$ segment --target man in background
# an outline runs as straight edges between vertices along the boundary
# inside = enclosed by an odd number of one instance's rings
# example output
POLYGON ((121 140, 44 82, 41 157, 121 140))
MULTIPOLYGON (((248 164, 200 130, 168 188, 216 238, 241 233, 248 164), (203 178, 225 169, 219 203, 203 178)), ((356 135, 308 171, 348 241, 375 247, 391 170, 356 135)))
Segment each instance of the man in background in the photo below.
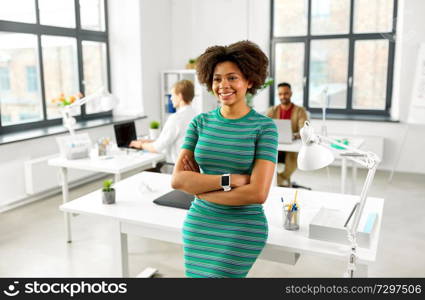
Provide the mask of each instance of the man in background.
MULTIPOLYGON (((298 106, 291 102, 292 92, 290 83, 283 82, 278 84, 278 93, 280 104, 274 107, 271 107, 267 113, 267 116, 274 119, 287 119, 291 120, 291 127, 293 135, 295 139, 300 138, 299 132, 307 119, 307 115, 305 109, 302 107, 298 106)), ((297 167, 297 157, 298 153, 294 152, 289 152, 279 151, 278 154, 277 182, 278 186, 288 187, 291 186, 290 177, 297 167), (279 168, 284 164, 284 171, 279 173, 279 168)))

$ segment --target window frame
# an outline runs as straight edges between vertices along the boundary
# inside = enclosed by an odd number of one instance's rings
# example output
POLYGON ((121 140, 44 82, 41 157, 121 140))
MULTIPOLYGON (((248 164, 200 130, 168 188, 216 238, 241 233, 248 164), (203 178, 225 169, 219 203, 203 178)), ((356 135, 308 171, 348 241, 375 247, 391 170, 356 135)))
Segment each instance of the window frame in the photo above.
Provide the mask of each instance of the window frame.
MULTIPOLYGON (((34 0, 35 2, 36 23, 28 23, 0 20, 0 32, 7 32, 33 34, 37 36, 37 54, 39 75, 42 100, 42 120, 19 124, 3 126, 0 118, 0 134, 18 132, 24 131, 37 128, 43 128, 53 126, 62 125, 62 119, 58 118, 47 120, 47 102, 45 97, 45 93, 42 45, 40 36, 45 35, 63 37, 71 37, 76 39, 77 49, 78 72, 79 82, 79 90, 85 95, 82 45, 82 41, 104 42, 106 46, 107 90, 111 91, 110 56, 110 51, 108 33, 108 0, 100 0, 104 2, 105 26, 105 31, 97 31, 82 29, 80 19, 80 11, 79 0, 74 0, 75 8, 76 27, 72 28, 43 25, 40 24, 40 16, 38 0, 34 0)), ((86 114, 85 105, 81 105, 81 115, 75 117, 77 122, 103 118, 112 116, 112 110, 98 113, 86 114)))
MULTIPOLYGON (((304 61, 303 106, 312 113, 322 113, 322 108, 313 108, 309 107, 310 62, 311 46, 312 40, 318 40, 344 38, 349 40, 348 67, 347 80, 346 84, 347 88, 347 97, 346 108, 327 108, 326 112, 330 115, 334 114, 355 115, 384 116, 389 117, 391 112, 394 68, 395 49, 396 45, 395 41, 397 21, 397 16, 398 0, 394 0, 392 20, 393 20, 392 28, 391 32, 353 33, 354 25, 354 0, 350 0, 350 10, 349 33, 345 34, 311 35, 311 24, 312 22, 311 15, 312 0, 308 0, 307 25, 307 35, 303 36, 274 36, 274 14, 275 0, 271 0, 271 9, 270 14, 271 18, 270 35, 270 48, 271 60, 270 71, 272 78, 276 77, 276 68, 275 64, 276 52, 276 45, 280 43, 304 43, 305 48, 304 61), (353 103, 353 83, 349 84, 349 80, 354 78, 354 48, 356 40, 387 40, 389 45, 388 50, 387 76, 386 91, 385 108, 380 110, 370 109, 354 109, 352 105, 353 103)), ((274 106, 276 86, 272 85, 269 101, 269 106, 274 106)))

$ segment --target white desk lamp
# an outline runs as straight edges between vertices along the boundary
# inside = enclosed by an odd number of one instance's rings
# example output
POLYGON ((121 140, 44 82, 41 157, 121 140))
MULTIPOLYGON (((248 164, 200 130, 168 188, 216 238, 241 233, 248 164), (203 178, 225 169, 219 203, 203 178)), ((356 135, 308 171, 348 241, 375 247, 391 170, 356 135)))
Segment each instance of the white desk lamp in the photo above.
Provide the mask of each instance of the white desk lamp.
POLYGON ((332 163, 334 159, 331 144, 335 144, 343 148, 340 154, 368 169, 368 173, 360 195, 360 201, 354 215, 354 220, 350 228, 346 227, 349 241, 351 245, 351 251, 348 266, 344 277, 353 277, 356 263, 356 254, 357 244, 356 240, 357 230, 364 207, 367 199, 367 195, 375 174, 377 167, 380 162, 380 158, 375 154, 350 147, 328 137, 316 134, 308 121, 306 121, 304 126, 300 132, 302 142, 302 146, 298 155, 297 163, 299 169, 308 171, 322 168, 332 163))
POLYGON ((72 104, 64 106, 61 110, 63 121, 63 126, 68 129, 70 136, 61 136, 56 139, 60 150, 61 156, 70 159, 74 159, 83 158, 88 156, 91 148, 91 142, 88 133, 84 133, 76 135, 75 130, 76 120, 73 116, 78 114, 77 108, 90 101, 103 110, 112 110, 118 103, 118 99, 107 91, 106 89, 102 87, 96 92, 88 96, 78 99, 72 104))
POLYGON ((77 108, 90 101, 96 101, 98 102, 96 106, 100 106, 104 111, 113 109, 118 103, 118 99, 110 93, 103 87, 92 94, 88 96, 78 99, 73 103, 69 105, 64 106, 61 110, 63 122, 63 126, 69 130, 71 136, 75 136, 75 131, 76 119, 72 116, 78 114, 77 108))

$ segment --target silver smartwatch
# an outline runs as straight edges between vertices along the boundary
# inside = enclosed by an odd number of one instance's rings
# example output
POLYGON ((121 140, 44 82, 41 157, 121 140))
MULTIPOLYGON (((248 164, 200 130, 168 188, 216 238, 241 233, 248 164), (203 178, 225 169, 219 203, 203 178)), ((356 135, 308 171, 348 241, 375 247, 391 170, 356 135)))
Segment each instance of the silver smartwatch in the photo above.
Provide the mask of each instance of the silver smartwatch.
POLYGON ((223 174, 221 177, 221 185, 224 191, 226 192, 231 190, 231 187, 230 174, 223 174))

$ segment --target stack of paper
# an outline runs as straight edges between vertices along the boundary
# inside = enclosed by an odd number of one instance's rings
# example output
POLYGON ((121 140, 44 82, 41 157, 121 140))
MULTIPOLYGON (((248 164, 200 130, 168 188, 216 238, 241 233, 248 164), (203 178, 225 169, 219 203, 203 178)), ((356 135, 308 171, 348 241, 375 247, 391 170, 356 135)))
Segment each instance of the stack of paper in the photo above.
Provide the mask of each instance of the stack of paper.
MULTIPOLYGON (((346 226, 350 227, 354 217, 354 213, 357 206, 356 204, 351 211, 344 211, 335 209, 331 209, 322 207, 316 216, 312 220, 309 226, 309 238, 332 242, 344 244, 349 244, 349 239, 348 241, 346 226)), ((376 226, 378 214, 374 213, 367 214, 364 214, 360 220, 356 237, 359 247, 369 248, 372 235, 376 226)))

